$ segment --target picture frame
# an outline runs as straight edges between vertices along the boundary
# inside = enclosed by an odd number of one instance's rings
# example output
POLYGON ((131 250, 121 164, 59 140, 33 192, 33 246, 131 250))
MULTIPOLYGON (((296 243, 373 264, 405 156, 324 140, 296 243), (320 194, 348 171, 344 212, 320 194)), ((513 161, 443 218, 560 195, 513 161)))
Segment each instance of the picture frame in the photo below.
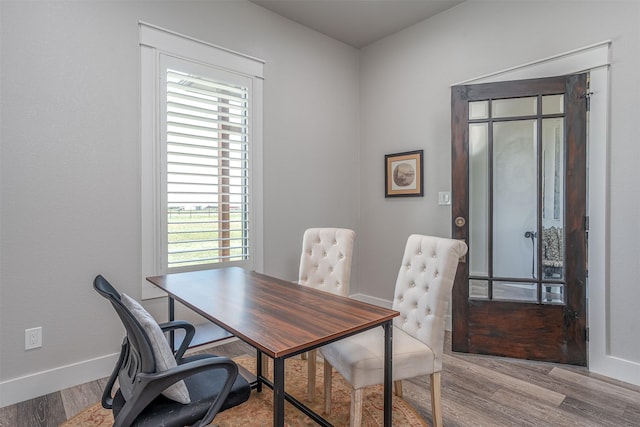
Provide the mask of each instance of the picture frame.
POLYGON ((424 195, 423 188, 423 150, 415 150, 406 152, 390 154, 385 155, 385 197, 421 197, 424 195))

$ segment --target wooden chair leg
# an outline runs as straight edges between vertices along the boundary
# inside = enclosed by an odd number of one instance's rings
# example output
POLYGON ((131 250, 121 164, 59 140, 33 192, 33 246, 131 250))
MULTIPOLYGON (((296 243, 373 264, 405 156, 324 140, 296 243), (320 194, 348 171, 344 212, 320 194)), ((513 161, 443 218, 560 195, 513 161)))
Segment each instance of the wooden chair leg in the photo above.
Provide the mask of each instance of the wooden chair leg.
POLYGON ((350 410, 350 427, 360 427, 362 423, 362 416, 363 394, 364 388, 358 389, 352 389, 351 403, 350 410))
POLYGON ((324 410, 324 414, 328 415, 331 411, 331 399, 332 377, 332 366, 325 358, 324 363, 324 397, 325 401, 324 410))
POLYGON ((313 402, 315 398, 316 376, 316 364, 317 354, 316 350, 312 350, 307 352, 308 364, 308 401, 313 402))
POLYGON ((435 372, 430 375, 431 397, 432 403, 432 407, 433 427, 442 427, 443 423, 441 405, 441 372, 435 372))
POLYGON ((401 398, 403 397, 402 382, 401 380, 396 380, 398 381, 394 381, 395 391, 396 396, 401 398))

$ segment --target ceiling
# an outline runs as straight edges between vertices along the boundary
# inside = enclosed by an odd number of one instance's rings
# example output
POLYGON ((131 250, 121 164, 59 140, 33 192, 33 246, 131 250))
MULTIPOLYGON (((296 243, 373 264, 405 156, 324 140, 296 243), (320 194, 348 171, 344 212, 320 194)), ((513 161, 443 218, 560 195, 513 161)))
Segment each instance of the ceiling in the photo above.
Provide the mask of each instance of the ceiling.
POLYGON ((465 0, 250 0, 251 2, 305 26, 356 48, 360 48, 435 15, 459 4, 465 0))

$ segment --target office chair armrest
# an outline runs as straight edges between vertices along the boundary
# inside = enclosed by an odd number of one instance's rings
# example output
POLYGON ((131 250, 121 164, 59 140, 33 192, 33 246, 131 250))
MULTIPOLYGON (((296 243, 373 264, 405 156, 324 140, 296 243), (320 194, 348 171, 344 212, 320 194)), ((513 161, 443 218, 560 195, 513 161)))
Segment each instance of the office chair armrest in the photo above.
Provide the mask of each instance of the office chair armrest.
POLYGON ((180 380, 207 370, 220 369, 224 369, 227 373, 227 377, 221 390, 210 406, 205 416, 196 426, 205 426, 210 424, 219 411, 229 394, 238 374, 238 368, 235 362, 226 357, 217 356, 185 363, 176 367, 160 372, 149 374, 142 373, 138 374, 137 378, 142 384, 139 394, 132 399, 135 403, 128 414, 126 416, 127 420, 134 420, 141 411, 154 399, 158 396, 168 387, 180 380))
POLYGON ((159 324, 159 326, 163 332, 169 332, 173 331, 177 329, 185 329, 185 336, 180 345, 177 351, 174 352, 174 355, 177 361, 180 361, 184 355, 190 344, 195 334, 195 327, 190 323, 186 321, 182 320, 175 320, 159 324))

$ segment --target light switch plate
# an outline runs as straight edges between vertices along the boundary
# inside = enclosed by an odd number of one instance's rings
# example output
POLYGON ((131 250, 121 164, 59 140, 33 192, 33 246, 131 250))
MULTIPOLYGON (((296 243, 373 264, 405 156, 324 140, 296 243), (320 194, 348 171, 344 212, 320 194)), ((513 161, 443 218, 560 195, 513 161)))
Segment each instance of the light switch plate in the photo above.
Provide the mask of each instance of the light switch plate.
POLYGON ((449 192, 439 192, 438 195, 439 205, 451 205, 451 193, 449 192))

